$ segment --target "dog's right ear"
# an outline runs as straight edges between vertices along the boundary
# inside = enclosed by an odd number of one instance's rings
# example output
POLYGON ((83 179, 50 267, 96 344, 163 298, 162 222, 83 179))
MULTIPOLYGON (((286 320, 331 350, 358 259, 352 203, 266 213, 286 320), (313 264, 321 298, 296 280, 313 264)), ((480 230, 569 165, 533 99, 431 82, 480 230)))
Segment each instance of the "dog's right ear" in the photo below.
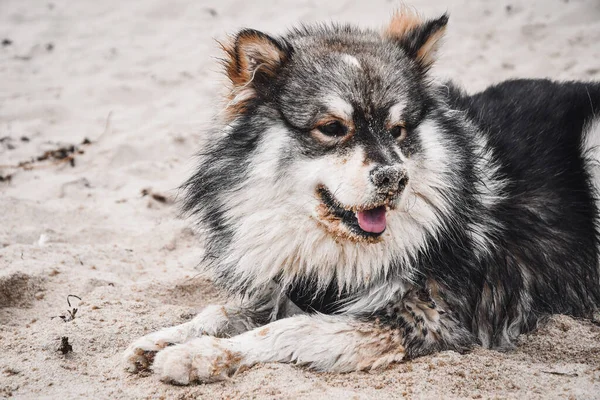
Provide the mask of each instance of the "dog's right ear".
POLYGON ((448 22, 448 15, 445 14, 436 19, 428 20, 424 20, 414 11, 407 7, 403 7, 394 15, 391 21, 383 33, 383 37, 397 43, 403 48, 407 55, 417 61, 420 66, 426 70, 432 65, 434 61, 448 22))
POLYGON ((271 78, 275 77, 291 54, 291 50, 288 44, 273 38, 265 33, 250 29, 244 29, 238 33, 231 45, 222 45, 227 55, 225 62, 226 73, 232 84, 234 89, 238 88, 247 87, 251 85, 255 88, 271 78))

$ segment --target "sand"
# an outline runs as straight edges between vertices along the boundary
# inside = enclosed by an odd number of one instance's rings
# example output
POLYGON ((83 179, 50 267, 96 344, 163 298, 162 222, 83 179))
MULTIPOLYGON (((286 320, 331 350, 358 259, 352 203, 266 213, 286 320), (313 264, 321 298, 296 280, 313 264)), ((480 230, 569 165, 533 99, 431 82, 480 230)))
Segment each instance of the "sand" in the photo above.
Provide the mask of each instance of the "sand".
MULTIPOLYGON (((186 321, 207 304, 224 301, 224 296, 196 271, 202 250, 188 222, 177 217, 176 189, 191 172, 192 158, 217 107, 222 81, 216 59, 220 54, 213 38, 222 39, 242 27, 252 27, 278 34, 298 21, 337 20, 378 27, 389 17, 396 3, 391 1, 246 1, 213 0, 131 1, 1 0, 0 5, 0 287, 0 396, 16 398, 89 398, 100 399, 163 398, 544 398, 600 398, 600 327, 563 316, 554 317, 547 326, 521 339, 517 350, 506 354, 478 349, 467 355, 445 352, 371 373, 331 374, 315 373, 289 365, 259 365, 223 383, 178 387, 162 384, 153 376, 127 375, 120 366, 121 353, 132 340, 150 331, 186 321)), ((412 4, 431 17, 449 10, 451 17, 446 43, 434 74, 461 82, 469 92, 510 77, 549 77, 559 79, 600 79, 600 4, 597 0, 451 1, 446 4, 415 0, 412 4)))

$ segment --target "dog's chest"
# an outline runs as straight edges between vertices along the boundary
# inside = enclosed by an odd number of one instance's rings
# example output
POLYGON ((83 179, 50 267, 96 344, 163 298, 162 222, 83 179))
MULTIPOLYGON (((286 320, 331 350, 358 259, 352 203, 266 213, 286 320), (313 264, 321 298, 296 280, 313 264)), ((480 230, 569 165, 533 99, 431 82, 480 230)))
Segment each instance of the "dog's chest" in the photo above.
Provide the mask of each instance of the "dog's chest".
POLYGON ((343 304, 345 299, 349 297, 349 293, 345 292, 340 293, 337 283, 334 281, 328 286, 326 290, 318 290, 317 285, 313 283, 298 284, 286 292, 287 297, 302 310, 308 313, 312 313, 317 312, 325 314, 332 314, 339 310, 343 304))

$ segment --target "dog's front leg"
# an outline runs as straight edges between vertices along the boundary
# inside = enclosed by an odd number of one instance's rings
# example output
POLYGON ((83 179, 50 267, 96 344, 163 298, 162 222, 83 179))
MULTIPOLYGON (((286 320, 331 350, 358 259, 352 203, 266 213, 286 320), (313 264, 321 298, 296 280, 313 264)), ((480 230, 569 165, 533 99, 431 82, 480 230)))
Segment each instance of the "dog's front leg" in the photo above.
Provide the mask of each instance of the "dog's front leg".
POLYGON ((274 319, 288 316, 300 312, 287 298, 274 296, 248 301, 244 304, 239 302, 222 305, 211 305, 207 307, 194 318, 188 322, 151 333, 136 340, 124 351, 124 360, 125 368, 131 372, 147 369, 152 363, 157 352, 169 346, 186 342, 191 339, 206 336, 227 337, 234 336, 263 325, 274 319))
POLYGON ((237 371, 259 363, 270 362, 294 363, 308 366, 313 369, 322 371, 343 372, 371 369, 398 361, 404 357, 403 334, 400 329, 373 322, 364 322, 345 316, 333 316, 319 315, 313 316, 299 315, 270 323, 264 326, 231 338, 201 337, 182 344, 167 348, 156 355, 153 369, 162 380, 178 384, 187 384, 191 382, 208 382, 220 380, 232 375, 237 371))

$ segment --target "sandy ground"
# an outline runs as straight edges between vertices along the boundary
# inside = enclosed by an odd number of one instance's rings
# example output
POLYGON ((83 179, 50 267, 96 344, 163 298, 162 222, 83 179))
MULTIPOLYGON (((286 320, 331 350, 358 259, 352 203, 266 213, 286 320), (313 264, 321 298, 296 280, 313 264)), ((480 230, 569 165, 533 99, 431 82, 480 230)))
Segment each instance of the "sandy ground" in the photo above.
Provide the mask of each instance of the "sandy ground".
MULTIPOLYGON (((600 398, 600 327, 560 315, 534 334, 523 336, 517 351, 506 354, 478 349, 467 355, 446 352, 372 373, 320 374, 287 365, 258 365, 224 383, 183 387, 164 385, 151 376, 129 376, 120 367, 120 354, 130 341, 148 332, 185 321, 206 304, 223 301, 222 295, 194 269, 202 252, 187 222, 177 218, 176 188, 191 171, 191 158, 216 107, 222 81, 215 58, 219 53, 213 38, 220 39, 242 27, 255 27, 277 34, 298 21, 335 20, 379 27, 389 16, 396 3, 382 0, 358 1, 237 1, 148 0, 132 1, 0 0, 0 150, 0 397, 28 398, 360 398, 600 398), (78 310, 72 322, 55 318, 75 306, 78 310), (58 350, 64 335, 73 349, 65 356, 58 350), (71 296, 72 307, 67 307, 68 294, 81 296, 82 302, 71 296)), ((451 17, 447 40, 435 73, 458 80, 471 92, 510 77, 550 77, 558 79, 600 79, 600 4, 597 0, 479 1, 451 1, 446 4, 416 0, 412 3, 430 17, 449 10, 451 17)))

